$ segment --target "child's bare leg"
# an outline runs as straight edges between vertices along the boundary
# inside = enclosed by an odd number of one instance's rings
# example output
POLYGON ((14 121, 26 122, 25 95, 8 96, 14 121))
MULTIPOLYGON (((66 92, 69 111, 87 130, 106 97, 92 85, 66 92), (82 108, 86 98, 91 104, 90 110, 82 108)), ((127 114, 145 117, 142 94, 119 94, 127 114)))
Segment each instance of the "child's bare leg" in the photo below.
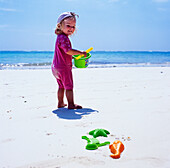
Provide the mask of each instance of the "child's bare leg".
POLYGON ((74 105, 74 101, 73 90, 66 90, 66 95, 68 103, 68 106, 70 106, 74 105))
POLYGON ((64 90, 65 92, 64 88, 59 88, 58 91, 58 108, 61 108, 66 106, 66 104, 64 104, 64 90))
POLYGON ((74 99, 73 90, 66 90, 66 95, 68 102, 68 109, 81 109, 82 107, 78 105, 74 104, 74 99))

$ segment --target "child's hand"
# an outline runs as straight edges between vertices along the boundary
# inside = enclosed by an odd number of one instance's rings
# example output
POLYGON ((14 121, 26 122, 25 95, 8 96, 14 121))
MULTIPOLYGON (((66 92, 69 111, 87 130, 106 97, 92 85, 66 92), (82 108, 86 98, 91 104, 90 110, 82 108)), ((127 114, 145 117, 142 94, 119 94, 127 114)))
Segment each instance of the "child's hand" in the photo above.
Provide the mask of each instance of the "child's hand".
POLYGON ((84 57, 87 57, 87 54, 85 50, 84 52, 83 50, 82 55, 84 55, 84 57))

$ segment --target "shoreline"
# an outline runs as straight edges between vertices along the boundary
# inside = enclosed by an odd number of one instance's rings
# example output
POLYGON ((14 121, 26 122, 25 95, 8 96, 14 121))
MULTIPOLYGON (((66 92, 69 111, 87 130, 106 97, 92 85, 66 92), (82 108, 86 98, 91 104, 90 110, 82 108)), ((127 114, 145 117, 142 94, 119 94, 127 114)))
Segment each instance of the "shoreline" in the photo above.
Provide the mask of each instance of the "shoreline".
MULTIPOLYGON (((85 68, 87 69, 94 68, 114 68, 129 67, 129 68, 132 67, 170 67, 170 63, 166 63, 162 64, 163 63, 157 64, 143 63, 139 63, 137 64, 133 63, 131 64, 89 64, 89 66, 85 68)), ((47 65, 43 66, 45 65, 39 65, 39 64, 34 66, 30 65, 31 66, 23 65, 16 65, 6 66, 2 66, 1 65, 0 70, 26 70, 47 69, 51 69, 51 65, 45 66, 47 65)), ((73 64, 73 69, 78 69, 74 66, 73 64)))
POLYGON ((68 168, 68 167, 81 168, 91 167, 98 168, 108 167, 125 168, 137 168, 135 167, 155 168, 170 167, 170 156, 169 152, 170 148, 169 140, 170 136, 169 132, 170 128, 169 122, 170 116, 170 107, 169 103, 170 97, 170 67, 118 67, 114 68, 99 68, 73 69, 75 103, 82 105, 85 109, 79 110, 56 109, 56 96, 57 88, 56 81, 52 74, 50 69, 24 70, 4 70, 0 71, 0 77, 1 92, 0 97, 1 101, 0 114, 0 121, 1 125, 0 132, 0 165, 3 167, 14 168, 26 168, 30 167, 51 168, 57 167, 68 168), (103 137, 99 137, 100 142, 109 141, 113 143, 114 140, 119 139, 124 143, 125 147, 120 159, 116 160, 110 158, 110 151, 108 146, 104 146, 94 151, 89 151, 85 149, 87 142, 80 137, 85 136, 91 137, 88 132, 97 128, 102 128, 107 130, 111 133, 107 138, 103 137), (130 137, 129 141, 126 139, 130 137))

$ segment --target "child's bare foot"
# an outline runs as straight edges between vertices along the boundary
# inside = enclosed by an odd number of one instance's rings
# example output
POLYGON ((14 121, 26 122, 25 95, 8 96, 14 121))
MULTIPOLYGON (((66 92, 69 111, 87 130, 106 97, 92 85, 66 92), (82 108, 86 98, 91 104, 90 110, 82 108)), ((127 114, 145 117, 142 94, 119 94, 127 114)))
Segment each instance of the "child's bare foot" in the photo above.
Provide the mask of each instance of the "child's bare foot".
POLYGON ((70 106, 69 104, 68 109, 82 109, 82 106, 75 104, 71 105, 70 106))
POLYGON ((62 108, 68 105, 66 104, 62 103, 64 104, 58 104, 58 108, 62 108))

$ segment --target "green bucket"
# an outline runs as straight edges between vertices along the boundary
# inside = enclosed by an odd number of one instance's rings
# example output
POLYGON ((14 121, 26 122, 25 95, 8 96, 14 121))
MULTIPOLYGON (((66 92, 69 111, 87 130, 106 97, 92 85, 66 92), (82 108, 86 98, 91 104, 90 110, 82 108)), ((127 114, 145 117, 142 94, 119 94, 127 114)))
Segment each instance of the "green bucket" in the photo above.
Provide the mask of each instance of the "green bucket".
POLYGON ((91 56, 91 54, 89 53, 87 53, 87 57, 84 57, 84 56, 77 60, 76 57, 80 56, 78 55, 73 55, 74 61, 74 63, 75 67, 80 68, 86 68, 87 67, 89 63, 89 59, 91 56))

